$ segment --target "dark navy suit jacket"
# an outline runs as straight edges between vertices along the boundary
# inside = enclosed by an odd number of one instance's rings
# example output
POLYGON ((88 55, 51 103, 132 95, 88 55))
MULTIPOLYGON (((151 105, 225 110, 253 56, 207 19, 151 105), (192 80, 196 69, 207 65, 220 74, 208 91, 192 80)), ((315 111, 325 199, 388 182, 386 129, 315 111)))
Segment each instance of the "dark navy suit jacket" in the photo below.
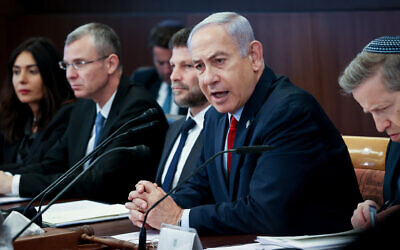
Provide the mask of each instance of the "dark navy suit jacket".
MULTIPOLYGON (((234 147, 253 145, 273 145, 276 149, 260 154, 232 155, 231 172, 228 184, 224 172, 223 157, 218 157, 172 196, 182 208, 191 208, 189 217, 190 227, 196 228, 200 234, 256 234, 279 235, 296 235, 329 233, 352 229, 350 221, 354 208, 362 200, 353 167, 346 147, 339 133, 317 102, 311 95, 292 84, 288 78, 276 75, 266 67, 252 95, 245 105, 237 129, 234 147)), ((228 126, 228 114, 220 114, 212 107, 206 115, 203 131, 203 147, 198 166, 217 152, 223 150, 228 126)))
MULTIPOLYGON (((166 162, 168 158, 176 140, 179 135, 181 127, 182 127, 186 119, 186 117, 172 123, 169 128, 166 135, 165 142, 159 166, 158 167, 156 178, 156 183, 161 187, 161 181, 166 162)), ((202 135, 203 132, 201 131, 187 158, 185 163, 181 174, 178 181, 178 185, 193 172, 194 169, 196 169, 196 164, 200 155, 203 140, 202 135)))
POLYGON ((383 192, 384 201, 391 201, 396 200, 396 204, 400 204, 400 197, 398 187, 398 180, 400 176, 400 143, 394 142, 390 140, 387 148, 385 164, 385 172, 383 192))
POLYGON ((8 170, 19 167, 23 166, 25 164, 37 163, 43 160, 45 155, 58 140, 65 134, 71 112, 74 106, 74 103, 70 103, 61 107, 57 112, 49 123, 43 130, 39 130, 29 149, 28 155, 23 159, 23 163, 16 163, 17 159, 18 150, 20 146, 22 139, 16 143, 8 143, 0 134, 0 144, 2 147, 2 152, 4 158, 0 157, 0 169, 4 170, 8 170))
MULTIPOLYGON (((149 118, 146 122, 153 120, 159 122, 153 126, 114 140, 96 155, 99 155, 113 148, 124 146, 147 145, 150 149, 150 156, 138 153, 115 152, 99 160, 71 189, 66 195, 67 197, 91 199, 112 202, 118 202, 122 203, 126 201, 129 193, 137 182, 144 179, 154 179, 159 158, 161 154, 167 128, 167 124, 161 108, 143 87, 130 82, 128 78, 123 76, 121 80, 108 117, 100 134, 99 143, 101 142, 121 126, 129 120, 140 115, 149 108, 155 108, 159 111, 155 117, 149 118)), ((85 156, 96 114, 96 105, 92 100, 81 99, 76 102, 74 109, 71 114, 66 133, 48 153, 40 164, 32 164, 11 172, 15 174, 21 174, 20 185, 20 196, 31 197, 36 195, 77 162, 85 156)), ((121 133, 138 125, 138 122, 128 125, 121 133)))

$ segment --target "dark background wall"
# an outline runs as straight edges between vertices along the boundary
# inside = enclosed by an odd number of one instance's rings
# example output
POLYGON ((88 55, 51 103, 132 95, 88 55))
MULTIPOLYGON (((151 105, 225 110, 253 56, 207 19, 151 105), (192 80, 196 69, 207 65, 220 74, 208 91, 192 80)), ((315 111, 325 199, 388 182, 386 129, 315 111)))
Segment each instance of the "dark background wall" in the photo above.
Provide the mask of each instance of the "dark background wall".
POLYGON ((342 95, 337 83, 338 76, 355 55, 372 39, 384 35, 400 35, 400 1, 383 0, 323 1, 288 0, 272 1, 268 0, 222 1, 205 0, 201 1, 177 1, 151 0, 143 1, 121 0, 108 1, 98 0, 71 0, 67 1, 41 0, 36 1, 20 0, 6 0, 1 2, 0 19, 0 80, 5 79, 8 58, 13 48, 30 36, 45 36, 53 40, 62 52, 63 42, 67 34, 79 25, 93 21, 106 23, 115 29, 121 40, 123 51, 123 62, 125 73, 129 74, 139 66, 151 65, 151 55, 146 46, 148 33, 152 26, 165 19, 176 19, 189 26, 195 24, 211 13, 218 11, 236 11, 248 18, 253 26, 256 38, 263 43, 266 64, 278 73, 289 76, 294 83, 312 93, 322 105, 341 133, 351 135, 385 136, 376 132, 371 116, 363 114, 361 109, 351 97, 342 95))

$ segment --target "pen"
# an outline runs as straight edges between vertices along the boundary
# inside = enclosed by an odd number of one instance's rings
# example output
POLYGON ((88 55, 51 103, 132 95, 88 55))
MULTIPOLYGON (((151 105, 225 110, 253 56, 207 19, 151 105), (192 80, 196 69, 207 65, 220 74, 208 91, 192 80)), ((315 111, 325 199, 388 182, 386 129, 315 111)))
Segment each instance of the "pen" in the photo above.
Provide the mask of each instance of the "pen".
POLYGON ((394 204, 396 200, 388 200, 379 208, 378 213, 390 207, 394 204))
POLYGON ((377 211, 376 212, 376 207, 371 205, 370 204, 369 209, 370 217, 371 227, 375 227, 375 219, 377 211))

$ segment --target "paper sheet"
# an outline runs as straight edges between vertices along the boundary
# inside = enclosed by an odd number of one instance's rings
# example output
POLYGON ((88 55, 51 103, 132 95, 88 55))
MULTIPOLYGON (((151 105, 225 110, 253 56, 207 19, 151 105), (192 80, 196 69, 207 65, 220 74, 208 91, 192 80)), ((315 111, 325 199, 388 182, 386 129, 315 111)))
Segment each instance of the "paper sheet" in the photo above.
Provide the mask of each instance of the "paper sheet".
POLYGON ((208 248, 205 250, 267 250, 282 249, 283 247, 275 245, 264 245, 260 243, 251 243, 249 244, 238 245, 232 246, 225 246, 212 248, 208 248))
MULTIPOLYGON (((86 200, 76 201, 72 202, 60 203, 55 204, 51 207, 42 215, 42 219, 43 223, 53 226, 59 227, 64 226, 84 223, 95 222, 118 219, 123 218, 128 218, 129 210, 125 208, 125 206, 121 204, 115 204, 111 205, 103 203, 86 200)), ((44 209, 45 205, 41 208, 44 209)))
MULTIPOLYGON (((140 232, 131 232, 133 233, 128 233, 111 236, 112 237, 117 239, 131 242, 135 244, 139 244, 139 236, 140 232)), ((154 230, 148 229, 146 232, 147 243, 150 243, 157 244, 159 239, 159 232, 158 230, 154 230)))
POLYGON ((285 247, 292 247, 304 249, 322 249, 327 248, 338 247, 343 246, 353 241, 358 235, 362 231, 358 230, 351 230, 343 232, 331 234, 313 235, 295 236, 281 237, 259 236, 257 237, 257 241, 263 244, 276 244, 285 247))

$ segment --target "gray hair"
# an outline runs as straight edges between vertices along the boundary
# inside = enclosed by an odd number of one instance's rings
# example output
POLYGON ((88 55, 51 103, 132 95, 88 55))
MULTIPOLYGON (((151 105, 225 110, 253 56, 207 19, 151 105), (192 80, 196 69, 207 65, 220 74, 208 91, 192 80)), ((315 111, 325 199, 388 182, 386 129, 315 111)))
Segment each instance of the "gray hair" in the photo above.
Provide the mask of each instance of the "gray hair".
POLYGON ((73 42, 87 35, 92 36, 96 49, 98 56, 106 56, 112 54, 112 53, 117 55, 120 61, 119 66, 121 69, 121 48, 120 41, 117 34, 112 28, 107 25, 100 23, 89 23, 76 28, 73 32, 69 33, 65 41, 65 45, 68 45, 73 42))
POLYGON ((362 83, 367 79, 373 76, 380 71, 382 74, 383 81, 385 85, 389 90, 396 91, 400 91, 400 54, 391 54, 373 53, 365 51, 359 53, 346 68, 343 74, 339 78, 339 84, 345 92, 349 94, 362 83))
POLYGON ((248 53, 248 47, 251 42, 255 40, 253 30, 248 20, 244 17, 234 12, 220 12, 211 15, 206 18, 195 26, 190 33, 189 38, 187 44, 189 48, 189 46, 192 38, 195 33, 202 28, 209 25, 216 24, 223 25, 230 36, 236 43, 238 47, 240 55, 244 58, 248 53))

